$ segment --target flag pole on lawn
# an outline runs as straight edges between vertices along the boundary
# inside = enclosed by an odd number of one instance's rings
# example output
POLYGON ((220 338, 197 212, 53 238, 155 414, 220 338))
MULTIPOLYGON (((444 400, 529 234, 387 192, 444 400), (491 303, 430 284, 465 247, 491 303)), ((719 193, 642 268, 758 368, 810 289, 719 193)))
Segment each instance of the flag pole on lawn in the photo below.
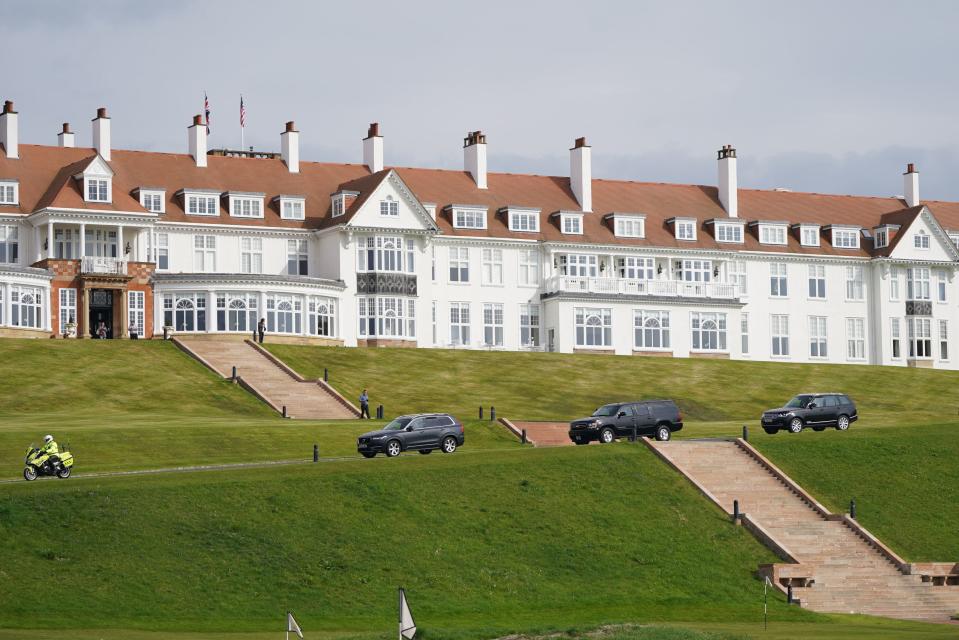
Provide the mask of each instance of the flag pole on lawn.
POLYGON ((404 589, 401 586, 398 590, 399 604, 399 625, 398 623, 399 633, 398 640, 413 640, 417 629, 407 602, 404 589))
POLYGON ((289 610, 287 613, 286 636, 286 640, 289 640, 289 634, 292 630, 295 633, 297 637, 301 639, 304 637, 301 629, 292 614, 289 610))

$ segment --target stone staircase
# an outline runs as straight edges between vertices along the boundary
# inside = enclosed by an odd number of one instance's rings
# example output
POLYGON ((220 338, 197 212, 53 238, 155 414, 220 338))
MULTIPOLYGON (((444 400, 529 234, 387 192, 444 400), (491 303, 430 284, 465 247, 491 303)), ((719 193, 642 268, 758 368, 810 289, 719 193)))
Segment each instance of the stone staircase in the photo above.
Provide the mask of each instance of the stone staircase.
POLYGON ((237 366, 238 382, 280 413, 286 407, 287 417, 299 419, 349 419, 358 417, 357 409, 321 381, 305 380, 263 348, 248 341, 222 339, 182 337, 173 339, 179 347, 208 367, 225 378, 232 378, 232 367, 237 366))
POLYGON ((738 500, 743 525, 789 563, 760 566, 760 573, 766 575, 783 591, 792 585, 793 597, 802 606, 820 612, 857 613, 904 619, 946 622, 959 608, 959 576, 933 578, 924 574, 923 567, 953 566, 948 564, 909 565, 847 515, 831 513, 743 440, 675 440, 667 442, 654 442, 644 439, 647 445, 683 474, 703 493, 729 514, 733 513, 733 501, 738 500))

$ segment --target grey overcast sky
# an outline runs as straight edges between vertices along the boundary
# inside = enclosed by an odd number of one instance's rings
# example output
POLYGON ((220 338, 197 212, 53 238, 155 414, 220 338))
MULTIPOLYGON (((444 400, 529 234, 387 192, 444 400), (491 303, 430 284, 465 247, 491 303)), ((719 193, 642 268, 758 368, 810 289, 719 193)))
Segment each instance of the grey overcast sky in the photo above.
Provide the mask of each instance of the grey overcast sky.
POLYGON ((187 126, 208 92, 212 109, 212 147, 239 146, 238 105, 241 92, 247 105, 246 144, 277 151, 283 123, 293 118, 301 132, 302 156, 308 160, 361 162, 361 140, 370 121, 379 121, 385 135, 386 165, 462 168, 462 139, 468 130, 481 129, 488 135, 490 170, 566 175, 573 138, 585 135, 593 148, 594 177, 715 184, 717 148, 728 142, 738 147, 740 186, 887 196, 901 193, 904 164, 915 161, 921 173, 923 199, 959 199, 959 85, 957 81, 959 3, 946 1, 660 2, 547 1, 401 2, 99 1, 2 0, 3 26, 0 97, 14 100, 21 115, 21 142, 53 144, 61 122, 72 122, 80 145, 90 145, 90 121, 97 107, 106 105, 113 120, 114 147, 186 152, 187 126))

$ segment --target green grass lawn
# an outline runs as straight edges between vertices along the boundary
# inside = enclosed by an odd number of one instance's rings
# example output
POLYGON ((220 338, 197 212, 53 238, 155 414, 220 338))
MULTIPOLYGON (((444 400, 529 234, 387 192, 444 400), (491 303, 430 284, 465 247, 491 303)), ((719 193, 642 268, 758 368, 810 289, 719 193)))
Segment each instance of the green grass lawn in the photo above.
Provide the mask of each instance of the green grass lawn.
POLYGON ((566 420, 591 413, 600 404, 620 400, 665 397, 675 398, 688 420, 695 422, 722 422, 726 431, 747 422, 754 425, 763 409, 780 406, 798 391, 844 391, 857 401, 865 425, 894 424, 905 413, 914 421, 943 420, 943 411, 959 419, 959 400, 944 408, 942 398, 955 398, 959 372, 852 365, 820 365, 709 360, 426 349, 363 349, 267 344, 268 348, 302 375, 317 379, 328 367, 332 385, 353 400, 365 386, 370 392, 372 404, 384 404, 388 414, 444 409, 465 416, 476 415, 478 406, 495 406, 499 415, 522 420, 566 420))
POLYGON ((750 438, 753 444, 832 511, 848 512, 850 499, 856 498, 858 521, 908 561, 959 561, 959 447, 959 424, 908 425, 879 429, 860 428, 860 423, 854 423, 848 432, 840 433, 830 429, 820 433, 806 430, 797 435, 782 433, 770 436, 760 432, 750 438))

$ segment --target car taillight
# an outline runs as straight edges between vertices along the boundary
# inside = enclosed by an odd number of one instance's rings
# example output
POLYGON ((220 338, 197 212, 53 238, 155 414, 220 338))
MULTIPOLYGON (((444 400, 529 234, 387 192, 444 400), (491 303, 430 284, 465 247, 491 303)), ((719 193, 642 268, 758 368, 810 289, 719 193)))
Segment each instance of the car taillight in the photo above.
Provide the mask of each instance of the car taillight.
POLYGON ((681 412, 679 412, 678 416, 678 420, 679 422, 683 422, 683 416, 681 412))
POLYGON ((461 433, 464 434, 465 434, 465 428, 463 424, 460 424, 461 433))

